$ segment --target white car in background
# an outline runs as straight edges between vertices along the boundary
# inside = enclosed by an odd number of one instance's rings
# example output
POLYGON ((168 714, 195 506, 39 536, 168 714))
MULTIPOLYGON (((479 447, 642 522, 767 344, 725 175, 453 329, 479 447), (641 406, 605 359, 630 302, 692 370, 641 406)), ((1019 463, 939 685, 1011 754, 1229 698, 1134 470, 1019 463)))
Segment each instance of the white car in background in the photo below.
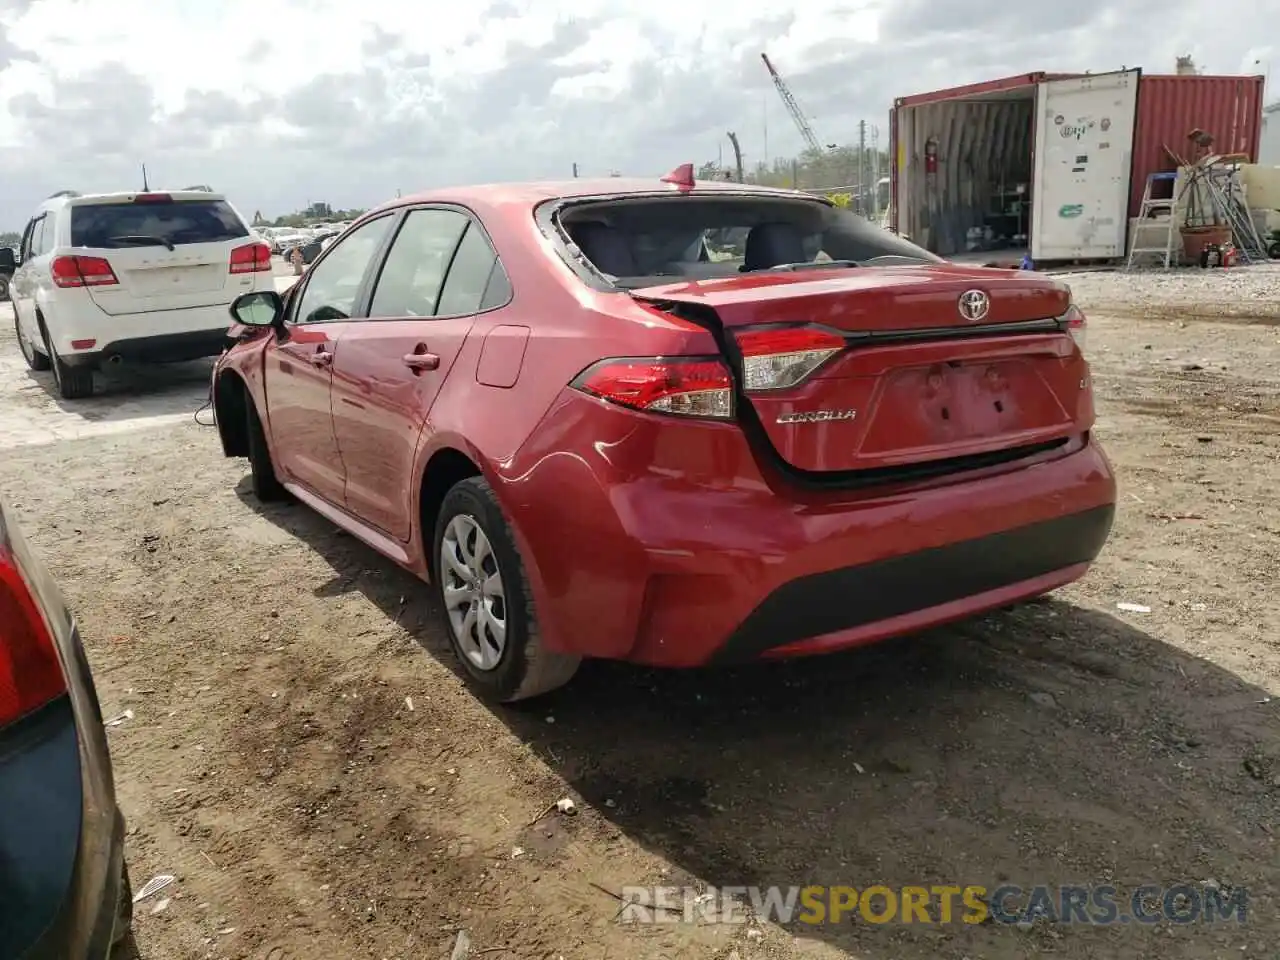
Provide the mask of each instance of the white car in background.
POLYGON ((275 290, 269 249, 224 196, 209 191, 178 191, 81 195, 66 193, 46 200, 25 228, 11 289, 19 344, 27 363, 35 371, 52 369, 60 395, 66 399, 86 398, 93 392, 93 372, 105 363, 183 361, 218 355, 226 344, 230 303, 243 293, 275 290))

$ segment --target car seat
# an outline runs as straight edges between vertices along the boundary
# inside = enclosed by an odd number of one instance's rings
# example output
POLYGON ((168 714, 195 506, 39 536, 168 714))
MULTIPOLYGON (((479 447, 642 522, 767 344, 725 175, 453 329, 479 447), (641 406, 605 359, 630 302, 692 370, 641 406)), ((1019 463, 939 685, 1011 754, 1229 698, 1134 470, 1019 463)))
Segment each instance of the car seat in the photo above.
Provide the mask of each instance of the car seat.
POLYGON ((808 262, 811 258, 806 254, 803 235, 793 224, 782 222, 761 223, 750 230, 747 237, 742 268, 743 272, 766 269, 785 264, 808 262))
POLYGON ((586 222, 570 227, 569 234, 585 257, 602 272, 618 277, 638 275, 637 264, 624 233, 613 226, 600 222, 586 222))

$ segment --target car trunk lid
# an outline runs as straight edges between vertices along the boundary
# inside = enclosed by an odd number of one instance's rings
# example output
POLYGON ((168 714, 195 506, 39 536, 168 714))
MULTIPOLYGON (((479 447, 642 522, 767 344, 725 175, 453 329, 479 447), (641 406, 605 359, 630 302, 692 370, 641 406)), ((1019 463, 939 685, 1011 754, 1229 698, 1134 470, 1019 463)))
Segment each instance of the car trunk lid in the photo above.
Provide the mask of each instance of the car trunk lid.
POLYGON ((655 306, 720 326, 722 344, 738 377, 747 406, 782 459, 799 470, 825 473, 887 469, 1043 446, 1087 430, 1094 419, 1086 365, 1064 324, 1071 308, 1069 290, 1062 284, 1031 274, 947 265, 761 272, 730 279, 645 288, 632 294, 655 306))

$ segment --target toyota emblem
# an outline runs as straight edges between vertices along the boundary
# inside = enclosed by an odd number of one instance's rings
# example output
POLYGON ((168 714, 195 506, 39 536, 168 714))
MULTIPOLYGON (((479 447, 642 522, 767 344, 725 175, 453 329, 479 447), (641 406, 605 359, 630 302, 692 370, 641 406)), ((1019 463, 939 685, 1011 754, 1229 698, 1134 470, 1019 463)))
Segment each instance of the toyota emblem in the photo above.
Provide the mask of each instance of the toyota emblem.
POLYGON ((983 291, 974 289, 967 291, 960 295, 958 302, 958 309, 962 318, 970 322, 977 322, 983 320, 989 312, 990 304, 988 295, 983 291))

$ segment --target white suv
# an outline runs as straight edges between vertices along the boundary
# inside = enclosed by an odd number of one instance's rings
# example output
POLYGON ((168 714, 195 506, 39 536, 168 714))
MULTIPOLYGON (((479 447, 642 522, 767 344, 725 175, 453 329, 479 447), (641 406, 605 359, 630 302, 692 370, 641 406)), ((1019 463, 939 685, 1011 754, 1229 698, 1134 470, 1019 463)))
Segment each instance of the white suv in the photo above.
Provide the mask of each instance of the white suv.
POLYGON ((31 369, 53 371, 60 395, 68 400, 88 397, 93 391, 93 371, 102 364, 129 360, 146 362, 180 361, 218 355, 226 344, 230 303, 244 292, 274 290, 269 246, 252 234, 244 219, 223 196, 208 191, 181 191, 79 195, 68 192, 46 200, 25 228, 11 287, 19 345, 31 369))

